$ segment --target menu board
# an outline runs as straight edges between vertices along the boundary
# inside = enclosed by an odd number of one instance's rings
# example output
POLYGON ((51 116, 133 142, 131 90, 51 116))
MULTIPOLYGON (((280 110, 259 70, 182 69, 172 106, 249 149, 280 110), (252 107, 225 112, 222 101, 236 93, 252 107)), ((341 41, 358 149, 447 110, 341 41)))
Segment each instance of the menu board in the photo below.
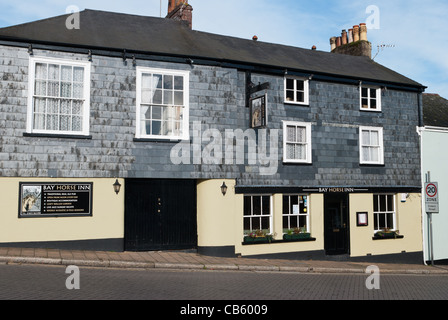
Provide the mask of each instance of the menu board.
POLYGON ((93 183, 20 183, 19 198, 19 217, 44 217, 67 216, 92 216, 92 201, 93 183))

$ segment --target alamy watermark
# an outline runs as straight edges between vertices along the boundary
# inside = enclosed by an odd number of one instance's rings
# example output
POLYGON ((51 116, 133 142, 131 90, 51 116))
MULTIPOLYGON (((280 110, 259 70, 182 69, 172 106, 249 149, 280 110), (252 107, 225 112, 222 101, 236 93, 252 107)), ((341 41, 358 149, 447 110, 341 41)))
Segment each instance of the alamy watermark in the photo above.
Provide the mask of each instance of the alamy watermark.
POLYGON ((71 5, 66 8, 66 13, 69 14, 70 14, 66 20, 66 28, 70 30, 77 29, 75 30, 79 30, 80 28, 80 11, 78 7, 74 5, 71 5))
POLYGON ((367 278, 365 283, 368 290, 380 290, 380 271, 378 267, 373 265, 366 268, 366 274, 370 274, 371 275, 367 278))
POLYGON ((182 164, 186 165, 190 164, 199 165, 247 165, 251 167, 251 171, 258 167, 260 175, 267 176, 276 174, 278 170, 279 156, 279 129, 248 129, 244 131, 241 129, 227 129, 222 132, 215 128, 209 128, 203 131, 201 122, 193 122, 193 134, 192 141, 183 141, 174 146, 171 151, 170 156, 172 164, 178 165, 182 164))
POLYGON ((70 275, 66 280, 65 284, 67 289, 70 290, 79 290, 80 288, 80 271, 78 267, 73 265, 67 267, 65 273, 70 275))

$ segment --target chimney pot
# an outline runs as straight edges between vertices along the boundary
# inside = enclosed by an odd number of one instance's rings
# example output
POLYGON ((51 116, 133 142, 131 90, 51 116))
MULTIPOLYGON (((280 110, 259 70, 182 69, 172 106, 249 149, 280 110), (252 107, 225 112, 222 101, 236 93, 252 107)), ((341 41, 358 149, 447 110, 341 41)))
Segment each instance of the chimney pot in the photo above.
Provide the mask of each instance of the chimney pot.
POLYGON ((258 38, 255 34, 252 39, 254 41, 258 41, 258 38))
POLYGON ((188 0, 169 0, 168 5, 168 13, 166 17, 166 18, 175 20, 179 21, 183 21, 187 22, 190 29, 192 29, 192 13, 193 9, 191 5, 188 4, 188 0))
POLYGON ((317 49, 317 48, 314 44, 312 48, 313 51, 317 49))
POLYGON ((360 26, 360 40, 367 41, 367 28, 366 23, 361 23, 360 26))
POLYGON ((353 41, 353 29, 349 29, 348 36, 348 43, 352 43, 353 41))
POLYGON ((336 47, 336 37, 331 37, 333 38, 330 38, 331 51, 333 51, 336 47))
POLYGON ((342 45, 348 44, 347 43, 347 32, 346 30, 342 30, 341 36, 342 40, 342 45))
POLYGON ((360 26, 356 25, 353 28, 353 41, 356 42, 360 40, 359 27, 360 26))

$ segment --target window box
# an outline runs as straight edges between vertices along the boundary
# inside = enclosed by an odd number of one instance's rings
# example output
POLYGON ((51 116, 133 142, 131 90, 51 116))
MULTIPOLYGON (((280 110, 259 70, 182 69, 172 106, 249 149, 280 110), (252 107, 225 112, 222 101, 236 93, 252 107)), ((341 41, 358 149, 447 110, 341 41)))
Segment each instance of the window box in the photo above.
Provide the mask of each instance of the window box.
POLYGON ((300 233, 296 234, 286 234, 283 236, 283 240, 288 241, 295 241, 299 240, 310 239, 311 237, 310 233, 300 233))
POLYGON ((399 235, 399 231, 383 230, 385 231, 380 231, 376 232, 373 238, 373 240, 386 239, 401 239, 405 237, 401 235, 399 235))
POLYGON ((244 239, 243 243, 246 244, 257 244, 270 243, 274 240, 273 239, 272 237, 265 236, 267 237, 257 237, 245 236, 244 239))

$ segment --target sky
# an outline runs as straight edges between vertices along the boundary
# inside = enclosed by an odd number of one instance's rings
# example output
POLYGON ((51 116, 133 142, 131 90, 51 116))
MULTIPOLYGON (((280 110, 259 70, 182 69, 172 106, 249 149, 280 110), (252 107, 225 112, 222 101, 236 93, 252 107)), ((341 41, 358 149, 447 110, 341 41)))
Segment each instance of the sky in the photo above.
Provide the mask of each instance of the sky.
MULTIPOLYGON (((326 0, 288 0, 280 1, 258 0, 188 0, 193 8, 193 30, 251 39, 256 34, 260 41, 306 48, 311 48, 314 44, 318 50, 330 52, 330 37, 340 36, 342 29, 348 29, 363 22, 368 24, 368 39, 372 44, 372 56, 376 62, 385 66, 428 87, 425 93, 437 93, 448 100, 448 16, 448 1, 444 0, 340 0, 336 1, 326 0)), ((24 0, 12 1, 0 0, 0 28, 65 14, 69 6, 75 6, 81 10, 90 9, 159 17, 165 17, 169 0, 129 0, 125 1, 105 0, 24 0)))

